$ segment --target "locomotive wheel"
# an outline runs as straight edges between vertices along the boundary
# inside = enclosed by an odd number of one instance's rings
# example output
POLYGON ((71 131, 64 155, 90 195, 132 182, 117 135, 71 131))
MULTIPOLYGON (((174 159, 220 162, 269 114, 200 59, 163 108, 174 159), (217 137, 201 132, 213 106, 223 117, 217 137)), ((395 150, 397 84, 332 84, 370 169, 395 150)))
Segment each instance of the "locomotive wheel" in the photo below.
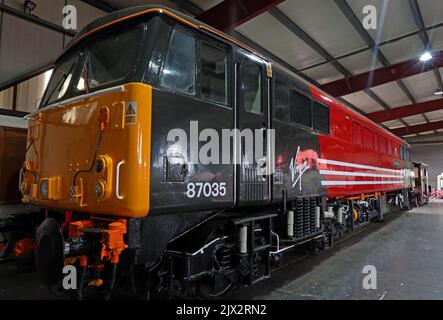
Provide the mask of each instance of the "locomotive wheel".
POLYGON ((35 259, 37 268, 41 281, 48 286, 52 286, 58 283, 61 278, 64 264, 64 250, 63 252, 64 243, 63 236, 60 230, 60 227, 57 221, 53 218, 48 218, 37 229, 35 237, 35 259))
MULTIPOLYGON (((205 277, 197 282, 196 292, 199 297, 205 299, 215 299, 226 295, 230 293, 234 287, 234 283, 226 276, 221 273, 213 275, 209 275, 205 277)), ((222 271, 222 269, 219 263, 219 253, 223 250, 224 246, 221 241, 215 245, 212 254, 212 269, 222 271)), ((209 243, 213 240, 222 235, 224 233, 219 229, 214 229, 206 239, 205 243, 209 243)))
POLYGON ((222 276, 222 279, 218 281, 222 281, 222 285, 218 285, 218 288, 214 288, 213 284, 215 279, 208 276, 203 279, 198 283, 197 288, 197 293, 200 298, 205 299, 214 299, 222 297, 227 295, 233 291, 234 287, 234 283, 230 282, 232 281, 226 277, 222 276))
POLYGON ((310 241, 307 246, 307 252, 311 255, 318 255, 320 252, 320 246, 317 242, 316 240, 312 240, 314 241, 310 241))

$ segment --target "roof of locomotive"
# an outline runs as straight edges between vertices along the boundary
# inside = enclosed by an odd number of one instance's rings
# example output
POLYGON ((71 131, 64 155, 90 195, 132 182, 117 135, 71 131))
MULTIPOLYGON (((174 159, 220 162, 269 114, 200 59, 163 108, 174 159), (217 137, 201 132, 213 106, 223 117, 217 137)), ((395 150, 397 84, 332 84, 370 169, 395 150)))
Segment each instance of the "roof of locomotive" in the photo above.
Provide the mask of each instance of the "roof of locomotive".
POLYGON ((155 13, 161 14, 165 14, 183 23, 190 25, 195 28, 207 31, 238 45, 244 49, 257 55, 264 60, 269 62, 269 59, 261 54, 252 49, 226 34, 204 23, 173 9, 160 5, 142 5, 118 10, 97 19, 85 26, 73 39, 68 45, 67 50, 71 48, 84 38, 102 29, 120 22, 139 17, 143 15, 155 13))
POLYGON ((115 24, 144 15, 154 13, 165 14, 183 23, 190 25, 195 28, 209 32, 239 46, 244 49, 258 56, 269 63, 271 60, 273 65, 277 65, 280 69, 284 69, 298 80, 308 87, 312 91, 316 91, 327 97, 334 102, 335 107, 347 112, 356 118, 372 125, 372 127, 376 127, 387 135, 401 144, 410 145, 402 139, 356 111, 345 105, 319 88, 315 86, 286 68, 250 48, 239 41, 212 27, 173 9, 160 5, 143 5, 115 11, 93 21, 84 27, 74 38, 68 45, 65 52, 69 50, 85 38, 94 33, 102 29, 115 24))

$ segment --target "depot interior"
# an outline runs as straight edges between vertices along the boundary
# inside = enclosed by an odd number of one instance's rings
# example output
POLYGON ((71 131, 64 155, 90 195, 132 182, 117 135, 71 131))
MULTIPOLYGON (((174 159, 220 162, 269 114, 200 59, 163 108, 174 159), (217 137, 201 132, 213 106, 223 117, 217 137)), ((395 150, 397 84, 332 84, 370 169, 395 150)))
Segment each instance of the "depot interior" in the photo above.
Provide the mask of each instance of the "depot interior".
MULTIPOLYGON (((0 0, 0 192, 1 214, 6 215, 9 210, 19 210, 21 196, 18 190, 19 170, 25 158, 28 123, 22 118, 36 110, 50 78, 54 62, 78 31, 88 23, 115 10, 143 4, 161 4, 199 19, 240 41, 338 99, 344 104, 410 143, 412 162, 427 164, 428 184, 424 192, 436 202, 443 194, 443 3, 439 0, 309 0, 263 1, 267 5, 247 7, 239 14, 232 14, 232 10, 239 7, 230 0, 49 0, 0 0), (63 28, 63 7, 71 4, 77 9, 77 28, 73 30, 63 28), (362 23, 366 15, 362 10, 368 3, 377 8, 376 28, 365 28, 362 23), (364 85, 349 85, 357 82, 364 85)), ((443 298, 441 284, 432 284, 433 270, 420 270, 423 283, 390 282, 390 288, 373 295, 367 293, 345 292, 337 298, 379 298, 383 295, 393 298, 443 298), (415 287, 417 296, 411 296, 413 290, 402 290, 403 286, 415 287)), ((305 281, 311 285, 297 283, 279 295, 277 291, 267 294, 263 293, 260 297, 284 298, 299 298, 308 297, 331 298, 330 287, 336 285, 321 280, 320 270, 313 270, 317 273, 305 281)), ((422 222, 421 235, 414 234, 414 229, 404 227, 414 237, 421 237, 431 248, 442 242, 443 236, 432 235, 427 238, 427 230, 431 225, 422 222)), ((0 297, 15 298, 41 296, 30 290, 22 293, 10 283, 7 290, 2 290, 0 280, 0 297)), ((443 216, 443 207, 432 207, 431 213, 443 216)), ((380 259, 388 258, 389 252, 383 250, 380 259)), ((441 257, 428 257, 430 265, 441 257)), ((398 227, 393 232, 403 232, 398 227)), ((243 298, 250 298, 244 292, 243 298)))

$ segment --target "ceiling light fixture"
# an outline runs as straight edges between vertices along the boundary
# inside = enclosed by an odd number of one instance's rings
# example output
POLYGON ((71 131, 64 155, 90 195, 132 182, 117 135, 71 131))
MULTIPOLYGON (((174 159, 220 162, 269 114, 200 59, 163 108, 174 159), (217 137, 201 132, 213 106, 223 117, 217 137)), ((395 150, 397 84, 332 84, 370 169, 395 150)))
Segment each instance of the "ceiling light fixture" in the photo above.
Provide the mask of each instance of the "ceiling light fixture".
POLYGON ((434 95, 443 95, 443 90, 441 88, 437 88, 435 92, 434 91, 434 95))
POLYGON ((419 60, 423 62, 425 62, 431 60, 433 58, 432 54, 428 51, 425 52, 421 55, 419 60))

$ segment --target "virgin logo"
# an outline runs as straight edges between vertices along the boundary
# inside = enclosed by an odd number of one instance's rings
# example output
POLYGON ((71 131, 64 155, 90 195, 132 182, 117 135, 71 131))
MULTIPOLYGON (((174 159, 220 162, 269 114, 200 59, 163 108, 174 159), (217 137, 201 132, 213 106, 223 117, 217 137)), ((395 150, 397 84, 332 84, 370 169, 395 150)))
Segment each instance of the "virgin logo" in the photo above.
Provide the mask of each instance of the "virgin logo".
POLYGON ((305 151, 300 151, 300 145, 297 149, 296 155, 291 159, 290 166, 291 175, 292 187, 296 187, 297 183, 299 184, 299 190, 302 190, 302 178, 303 174, 309 170, 313 169, 314 167, 318 168, 318 156, 317 152, 311 149, 303 150, 305 151))

